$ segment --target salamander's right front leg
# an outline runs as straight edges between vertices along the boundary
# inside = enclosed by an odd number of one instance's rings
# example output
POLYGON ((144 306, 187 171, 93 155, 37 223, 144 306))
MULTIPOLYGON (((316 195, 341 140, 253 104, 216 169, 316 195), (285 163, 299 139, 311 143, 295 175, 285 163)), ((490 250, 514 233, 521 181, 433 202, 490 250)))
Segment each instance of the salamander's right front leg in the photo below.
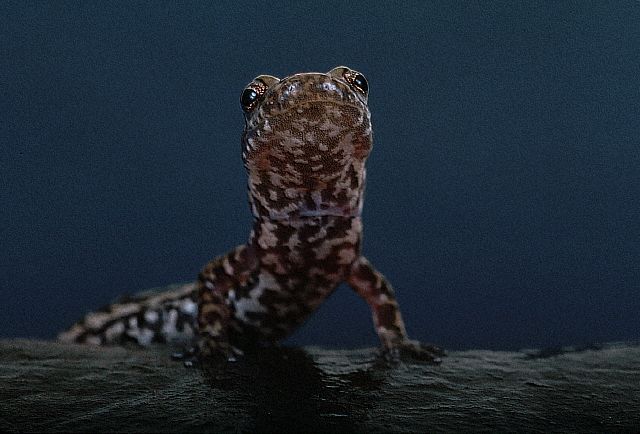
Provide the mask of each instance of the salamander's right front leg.
POLYGON ((247 246, 243 245, 236 248, 225 256, 218 257, 208 263, 199 275, 198 282, 198 327, 199 333, 198 356, 207 359, 222 359, 227 360, 231 354, 232 349, 229 340, 229 327, 232 313, 228 303, 228 295, 230 290, 246 285, 257 266, 257 262, 251 250, 247 246))
POLYGON ((438 364, 445 353, 442 349, 432 345, 426 345, 408 338, 395 294, 390 284, 382 274, 374 268, 366 258, 361 257, 352 264, 351 272, 347 279, 350 286, 371 306, 375 327, 384 349, 385 355, 388 359, 394 361, 405 355, 411 358, 438 364))

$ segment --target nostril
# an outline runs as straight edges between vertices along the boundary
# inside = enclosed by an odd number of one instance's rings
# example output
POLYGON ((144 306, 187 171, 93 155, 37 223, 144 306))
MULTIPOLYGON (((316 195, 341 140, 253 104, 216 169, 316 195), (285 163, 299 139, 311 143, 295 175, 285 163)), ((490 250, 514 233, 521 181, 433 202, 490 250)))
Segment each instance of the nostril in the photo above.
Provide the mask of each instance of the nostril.
POLYGON ((325 92, 334 93, 340 96, 342 96, 342 91, 335 83, 331 82, 323 82, 319 87, 325 92))
POLYGON ((292 81, 294 82, 287 83, 282 89, 278 98, 279 103, 292 102, 295 98, 295 97, 299 95, 301 90, 301 83, 298 81, 292 81))

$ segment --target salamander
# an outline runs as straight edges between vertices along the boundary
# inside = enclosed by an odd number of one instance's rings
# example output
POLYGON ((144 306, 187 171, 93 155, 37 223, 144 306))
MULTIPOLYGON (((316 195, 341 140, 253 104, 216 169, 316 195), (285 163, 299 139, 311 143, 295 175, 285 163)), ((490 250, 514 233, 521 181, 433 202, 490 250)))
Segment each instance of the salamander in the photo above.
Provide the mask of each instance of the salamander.
POLYGON ((240 100, 246 121, 241 141, 241 156, 248 175, 248 188, 253 227, 246 243, 206 264, 199 275, 196 283, 126 299, 90 314, 58 337, 63 341, 109 344, 131 341, 141 345, 171 340, 178 336, 194 337, 197 358, 230 359, 252 346, 277 343, 297 329, 342 282, 346 282, 371 308, 374 325, 385 355, 394 359, 405 355, 438 364, 445 353, 439 348, 409 339, 392 285, 361 253, 363 228, 362 213, 366 174, 365 164, 372 148, 373 139, 368 99, 368 83, 363 74, 341 65, 325 73, 300 73, 281 79, 268 75, 259 75, 243 90, 240 100))

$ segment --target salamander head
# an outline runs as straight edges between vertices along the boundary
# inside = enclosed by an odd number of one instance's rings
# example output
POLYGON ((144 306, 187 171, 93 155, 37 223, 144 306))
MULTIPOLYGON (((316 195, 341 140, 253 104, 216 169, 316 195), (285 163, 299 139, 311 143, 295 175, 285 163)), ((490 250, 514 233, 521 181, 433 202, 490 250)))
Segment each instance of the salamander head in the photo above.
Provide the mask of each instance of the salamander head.
POLYGON ((373 144, 369 110, 367 105, 368 85, 362 74, 345 67, 337 67, 327 73, 301 73, 283 79, 262 75, 253 80, 242 93, 241 100, 246 122, 242 140, 242 155, 249 177, 249 193, 254 216, 282 219, 328 215, 341 216, 356 216, 361 212, 365 175, 365 161, 373 144))

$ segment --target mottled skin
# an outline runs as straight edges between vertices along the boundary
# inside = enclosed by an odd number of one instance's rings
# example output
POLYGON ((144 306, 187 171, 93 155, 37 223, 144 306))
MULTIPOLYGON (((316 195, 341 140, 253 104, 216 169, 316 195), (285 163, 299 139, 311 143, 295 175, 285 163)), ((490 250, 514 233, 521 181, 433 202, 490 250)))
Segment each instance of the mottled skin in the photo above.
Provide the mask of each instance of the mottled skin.
POLYGON ((114 304, 100 312, 91 314, 59 337, 63 340, 99 343, 113 343, 131 340, 141 343, 170 340, 175 333, 190 333, 196 328, 198 336, 195 354, 202 359, 226 359, 253 345, 274 343, 284 338, 304 322, 341 282, 347 282, 371 307, 375 328, 387 357, 396 358, 402 354, 437 363, 444 352, 438 348, 409 340, 392 286, 361 253, 362 227, 361 215, 365 182, 365 163, 372 146, 372 130, 367 100, 368 86, 362 74, 345 67, 337 67, 327 73, 303 73, 280 79, 270 76, 259 76, 248 85, 241 97, 246 122, 242 140, 242 157, 248 173, 249 197, 254 223, 248 242, 209 262, 200 274, 195 288, 186 286, 172 291, 114 304))
POLYGON ((200 353, 205 356, 228 355, 237 342, 240 347, 246 339, 275 342, 290 334, 343 282, 347 282, 371 307, 376 331, 386 352, 391 355, 404 351, 423 359, 437 361, 442 352, 438 348, 423 346, 408 339, 400 311, 391 285, 361 254, 362 226, 361 214, 365 181, 365 162, 372 146, 372 134, 366 82, 360 74, 345 67, 338 67, 325 74, 315 73, 296 74, 281 80, 270 76, 258 76, 247 88, 253 92, 245 105, 246 126, 242 138, 242 156, 248 175, 249 197, 255 222, 248 243, 206 265, 198 281, 200 353))

